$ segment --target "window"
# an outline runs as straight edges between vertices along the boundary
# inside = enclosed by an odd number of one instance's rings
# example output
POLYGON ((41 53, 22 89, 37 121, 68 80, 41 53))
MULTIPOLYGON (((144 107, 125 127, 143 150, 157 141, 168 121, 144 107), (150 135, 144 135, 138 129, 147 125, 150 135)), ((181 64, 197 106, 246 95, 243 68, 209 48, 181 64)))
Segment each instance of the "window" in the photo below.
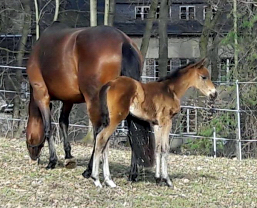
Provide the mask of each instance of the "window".
POLYGON ((234 59, 232 58, 222 58, 220 62, 219 73, 219 81, 224 82, 229 82, 229 81, 231 78, 231 70, 234 65, 234 59))
MULTIPOLYGON (((150 9, 150 6, 136 6, 135 9, 135 17, 136 19, 140 19, 142 20, 146 19, 150 9)), ((156 10, 156 19, 160 18, 159 17, 160 10, 160 6, 158 6, 156 10)))
MULTIPOLYGON (((145 68, 147 76, 154 77, 154 79, 155 81, 158 77, 159 79, 159 66, 158 59, 151 58, 147 58, 145 68)), ((173 59, 169 59, 167 63, 167 74, 169 74, 173 71, 182 66, 184 66, 188 64, 189 62, 193 60, 194 59, 182 58, 171 58, 173 59)), ((145 81, 150 81, 149 78, 150 77, 145 77, 145 81)), ((152 78, 151 81, 153 81, 152 78)))
POLYGON ((136 19, 140 19, 142 20, 146 19, 150 9, 150 6, 136 6, 135 9, 135 13, 136 19))
MULTIPOLYGON (((155 60, 154 63, 154 76, 155 78, 159 78, 159 65, 158 60, 155 60)), ((172 70, 171 64, 171 60, 168 60, 167 65, 167 74, 169 74, 172 70)))
POLYGON ((180 6, 180 19, 185 20, 191 20, 195 19, 195 7, 193 6, 180 6))
MULTIPOLYGON (((215 6, 211 6, 212 12, 211 20, 212 19, 213 19, 216 14, 217 11, 217 7, 215 6)), ((207 12, 207 6, 205 6, 203 10, 203 20, 205 20, 207 12)))
POLYGON ((196 109, 192 109, 186 108, 188 109, 182 108, 181 111, 182 120, 181 121, 181 133, 186 134, 195 134, 197 131, 197 111, 196 109))
POLYGON ((191 61, 192 61, 192 59, 184 58, 179 58, 175 59, 176 58, 172 59, 171 60, 171 71, 176 70, 176 69, 186 65, 191 61))

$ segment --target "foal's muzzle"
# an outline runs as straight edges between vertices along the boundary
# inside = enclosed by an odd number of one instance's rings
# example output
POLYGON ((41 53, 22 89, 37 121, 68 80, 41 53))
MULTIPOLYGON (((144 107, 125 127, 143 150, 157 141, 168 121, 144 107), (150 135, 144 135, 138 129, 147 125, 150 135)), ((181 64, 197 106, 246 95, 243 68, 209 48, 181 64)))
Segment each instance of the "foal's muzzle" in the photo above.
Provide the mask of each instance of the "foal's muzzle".
POLYGON ((214 93, 212 93, 209 95, 211 100, 215 100, 216 99, 218 94, 216 90, 214 93))

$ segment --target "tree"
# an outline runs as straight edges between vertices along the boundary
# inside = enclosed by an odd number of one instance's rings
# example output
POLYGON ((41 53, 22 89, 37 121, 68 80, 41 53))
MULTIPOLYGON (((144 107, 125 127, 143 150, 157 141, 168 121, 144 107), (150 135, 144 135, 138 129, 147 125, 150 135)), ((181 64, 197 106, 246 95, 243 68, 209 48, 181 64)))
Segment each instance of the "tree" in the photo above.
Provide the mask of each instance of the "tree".
POLYGON ((150 9, 148 15, 147 14, 146 26, 144 31, 144 35, 143 36, 141 45, 140 50, 144 59, 145 59, 147 52, 151 35, 151 32, 154 19, 155 21, 157 7, 158 5, 158 0, 152 0, 151 3, 150 9))
POLYGON ((167 28, 168 12, 169 8, 169 4, 168 0, 161 0, 160 10, 159 23, 159 62, 158 60, 159 66, 159 77, 166 76, 167 74, 168 53, 168 41, 167 28))
MULTIPOLYGON (((24 16, 21 39, 19 45, 17 57, 17 62, 18 66, 22 66, 25 48, 27 41, 28 35, 30 31, 31 23, 31 15, 30 0, 23 0, 21 1, 24 12, 24 16)), ((24 100, 21 99, 20 95, 15 97, 14 102, 13 117, 16 118, 24 118, 26 114, 26 110, 25 109, 26 105, 24 100)), ((24 80, 21 69, 17 69, 16 72, 16 78, 17 82, 15 92, 16 90, 19 94, 21 91, 21 86, 24 80)), ((14 137, 18 138, 21 135, 24 128, 25 127, 23 121, 19 123, 18 127, 15 132, 14 137)))
POLYGON ((97 0, 90 0, 90 24, 91 28, 93 26, 97 26, 97 0))
POLYGON ((109 0, 110 4, 109 2, 109 13, 108 24, 109 26, 113 26, 114 21, 115 11, 116 0, 109 0))
POLYGON ((216 31, 217 25, 218 21, 219 22, 223 12, 223 7, 225 3, 225 1, 218 2, 210 1, 207 6, 206 9, 206 13, 203 27, 199 42, 200 57, 203 58, 207 58, 212 61, 211 62, 212 76, 213 81, 218 79, 218 59, 217 61, 218 55, 218 47, 220 39, 219 33, 216 31), (208 51, 208 48, 209 45, 211 45, 209 49, 208 51), (211 42, 211 37, 212 39, 212 45, 211 42))
POLYGON ((53 21, 57 21, 58 20, 59 8, 60 4, 59 0, 55 0, 56 5, 55 10, 54 18, 53 21))

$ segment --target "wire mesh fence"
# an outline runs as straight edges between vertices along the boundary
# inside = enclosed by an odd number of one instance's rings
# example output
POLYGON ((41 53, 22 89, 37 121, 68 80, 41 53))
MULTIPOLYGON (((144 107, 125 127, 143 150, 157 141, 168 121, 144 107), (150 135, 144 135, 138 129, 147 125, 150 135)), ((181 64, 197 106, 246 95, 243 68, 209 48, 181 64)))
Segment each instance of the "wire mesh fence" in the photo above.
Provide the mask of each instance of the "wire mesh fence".
MULTIPOLYGON (((257 156, 257 132, 256 127, 257 123, 256 114, 257 111, 256 106, 257 102, 255 98, 256 86, 257 82, 216 82, 219 95, 215 103, 212 103, 198 92, 192 89, 188 91, 182 100, 181 111, 173 120, 173 126, 170 135, 170 139, 171 149, 175 151, 184 143, 192 149, 200 148, 206 149, 207 154, 215 156, 225 156, 232 157, 237 156, 240 160, 244 158, 257 156)), ((0 132, 2 136, 9 137, 13 137, 15 129, 19 123, 23 123, 24 128, 21 136, 25 138, 25 128, 28 114, 27 109, 30 94, 29 91, 29 85, 24 67, 6 66, 0 64, 0 121, 1 127, 0 132), (18 96, 25 104, 23 116, 15 117, 13 114, 14 98, 18 96), (15 90, 13 80, 15 80, 15 70, 22 70, 23 74, 23 80, 19 91, 15 90)), ((76 104, 73 109, 70 115, 69 138, 74 141, 82 139, 86 134, 90 127, 85 104, 76 104)), ((61 141, 58 122, 62 104, 58 101, 53 101, 52 114, 53 135, 57 141, 61 141)), ((114 135, 125 140, 127 131, 126 124, 123 122, 114 135)), ((157 79, 153 77, 142 76, 142 82, 148 82, 157 79)))

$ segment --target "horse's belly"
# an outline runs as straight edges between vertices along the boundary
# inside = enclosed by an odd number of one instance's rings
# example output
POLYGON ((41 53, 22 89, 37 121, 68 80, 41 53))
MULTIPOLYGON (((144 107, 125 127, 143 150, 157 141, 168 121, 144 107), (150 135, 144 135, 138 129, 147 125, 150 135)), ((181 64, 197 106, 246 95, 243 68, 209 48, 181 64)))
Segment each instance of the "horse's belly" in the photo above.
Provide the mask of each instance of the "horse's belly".
POLYGON ((142 109, 138 103, 133 103, 130 105, 129 112, 135 116, 144 120, 149 120, 149 119, 147 115, 142 109))

